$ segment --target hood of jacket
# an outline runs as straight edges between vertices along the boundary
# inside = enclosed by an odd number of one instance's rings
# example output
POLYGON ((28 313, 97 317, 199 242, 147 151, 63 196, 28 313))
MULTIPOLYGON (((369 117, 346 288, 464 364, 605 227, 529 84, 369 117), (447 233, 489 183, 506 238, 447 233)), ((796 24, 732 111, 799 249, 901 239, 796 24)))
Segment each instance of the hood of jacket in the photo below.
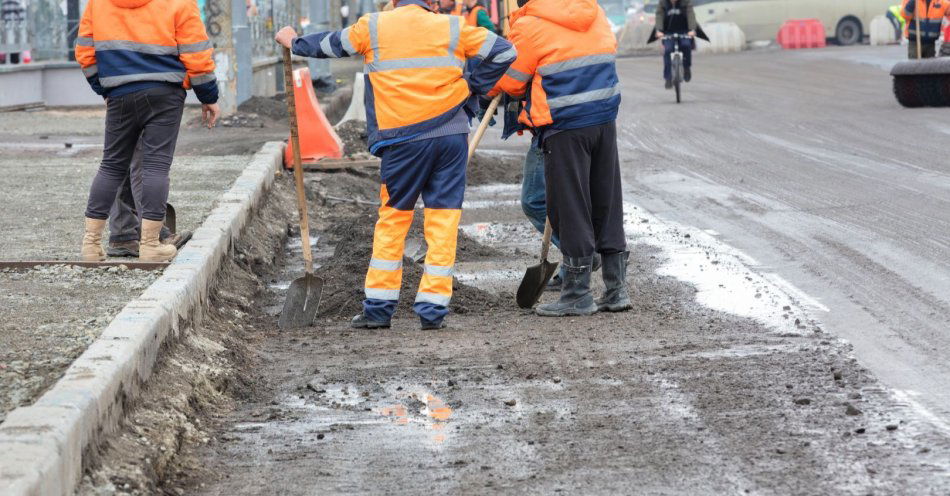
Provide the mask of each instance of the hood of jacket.
POLYGON ((584 32, 588 30, 597 17, 600 9, 596 0, 530 0, 527 4, 512 14, 513 21, 523 16, 532 16, 541 18, 572 30, 584 32))
POLYGON ((108 0, 113 4, 118 7, 128 9, 135 9, 143 6, 151 2, 153 0, 108 0))

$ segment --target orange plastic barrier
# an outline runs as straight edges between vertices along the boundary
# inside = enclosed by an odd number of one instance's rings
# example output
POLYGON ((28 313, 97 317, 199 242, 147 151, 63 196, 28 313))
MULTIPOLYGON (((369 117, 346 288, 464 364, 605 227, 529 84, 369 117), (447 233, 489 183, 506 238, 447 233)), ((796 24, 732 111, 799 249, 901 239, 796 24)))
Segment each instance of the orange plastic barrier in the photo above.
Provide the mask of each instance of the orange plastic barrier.
POLYGON ((777 36, 777 42, 785 49, 817 48, 826 47, 826 42, 824 27, 820 20, 816 19, 787 20, 781 27, 777 36))
MULTIPOLYGON (((300 141, 301 159, 303 163, 312 162, 324 158, 341 158, 343 147, 341 140, 322 111, 315 94, 311 80, 309 69, 301 68, 293 72, 294 93, 300 141)), ((292 150, 290 146, 285 148, 284 160, 284 166, 292 170, 292 150)))

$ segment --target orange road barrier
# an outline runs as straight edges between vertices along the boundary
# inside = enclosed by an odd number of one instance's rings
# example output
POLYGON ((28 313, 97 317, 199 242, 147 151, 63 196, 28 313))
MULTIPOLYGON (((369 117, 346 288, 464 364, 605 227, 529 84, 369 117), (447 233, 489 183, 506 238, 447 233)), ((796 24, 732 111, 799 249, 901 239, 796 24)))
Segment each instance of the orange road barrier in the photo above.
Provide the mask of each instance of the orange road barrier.
POLYGON ((777 42, 785 49, 820 48, 826 46, 825 31, 823 25, 819 19, 800 19, 786 21, 781 27, 777 35, 777 42))
MULTIPOLYGON (((341 140, 322 111, 315 94, 311 81, 309 69, 301 68, 293 72, 293 84, 297 113, 301 159, 303 163, 313 162, 325 158, 338 159, 342 157, 343 144, 341 140)), ((285 150, 284 157, 284 164, 286 168, 293 169, 293 160, 291 148, 289 145, 285 150)))

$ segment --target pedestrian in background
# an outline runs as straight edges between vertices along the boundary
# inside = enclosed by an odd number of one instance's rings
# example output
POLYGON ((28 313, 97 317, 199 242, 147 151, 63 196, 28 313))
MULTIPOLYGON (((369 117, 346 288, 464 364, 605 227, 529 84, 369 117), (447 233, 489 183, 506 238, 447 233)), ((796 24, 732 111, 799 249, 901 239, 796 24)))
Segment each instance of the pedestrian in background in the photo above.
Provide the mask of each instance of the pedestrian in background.
POLYGON ((413 306, 423 329, 442 329, 451 301, 458 229, 465 187, 471 94, 485 95, 514 61, 516 52, 508 41, 488 31, 467 26, 461 17, 437 15, 424 0, 393 0, 393 11, 369 14, 344 30, 298 36, 291 26, 277 32, 277 41, 298 55, 325 59, 361 55, 366 63, 367 127, 370 152, 381 157, 380 205, 374 235, 372 256, 365 280, 363 311, 350 322, 354 328, 389 328, 400 297, 405 238, 411 225, 417 200, 421 196, 425 206, 424 232, 428 248, 422 277, 413 306), (467 60, 480 60, 467 75, 463 73, 467 60))
POLYGON ((184 107, 186 88, 193 88, 202 106, 202 115, 207 127, 213 127, 219 115, 217 82, 214 73, 213 50, 194 0, 89 0, 81 20, 76 45, 76 57, 92 89, 106 99, 107 111, 103 159, 91 187, 85 215, 85 229, 81 251, 83 260, 100 261, 106 259, 101 244, 102 232, 123 181, 129 176, 130 165, 137 143, 142 145, 142 193, 140 205, 142 219, 138 259, 145 261, 167 261, 174 257, 177 251, 174 245, 161 244, 159 239, 164 220, 169 186, 169 175, 184 107))
POLYGON ((510 39, 518 51, 518 58, 489 96, 504 91, 514 97, 527 99, 519 120, 536 131, 543 155, 545 173, 547 212, 555 235, 559 236, 565 271, 559 301, 536 307, 536 313, 543 316, 591 315, 599 310, 622 311, 631 308, 625 280, 628 254, 623 226, 622 196, 615 123, 620 103, 620 89, 615 67, 616 41, 604 12, 594 0, 518 0, 520 8, 511 15, 510 39), (595 253, 601 253, 606 293, 596 302, 589 287, 595 253))

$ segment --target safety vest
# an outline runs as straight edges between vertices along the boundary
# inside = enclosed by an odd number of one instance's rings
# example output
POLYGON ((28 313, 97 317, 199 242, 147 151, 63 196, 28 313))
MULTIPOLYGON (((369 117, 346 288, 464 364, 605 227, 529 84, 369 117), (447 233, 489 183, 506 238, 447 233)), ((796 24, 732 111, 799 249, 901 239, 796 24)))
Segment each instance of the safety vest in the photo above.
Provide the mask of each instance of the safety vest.
POLYGON ((616 40, 603 9, 598 6, 595 0, 533 0, 511 15, 510 38, 520 54, 491 94, 503 91, 516 97, 527 96, 524 108, 518 120, 533 129, 548 126, 555 129, 573 129, 607 123, 616 119, 620 102, 620 87, 615 68, 616 40))
POLYGON ((369 14, 360 18, 357 23, 341 31, 312 34, 295 39, 293 49, 295 54, 321 58, 360 55, 364 56, 365 98, 368 138, 371 152, 376 153, 382 147, 411 139, 455 120, 473 92, 486 94, 516 57, 517 53, 508 41, 486 30, 467 26, 461 17, 442 15, 431 12, 422 0, 401 0, 394 10, 369 14), (467 61, 472 58, 480 61, 465 79, 462 74, 467 61))
POLYGON ((208 38, 195 0, 89 0, 83 15, 76 40, 75 54, 90 85, 100 95, 116 94, 120 87, 132 88, 155 82, 180 84, 184 89, 193 88, 201 103, 217 102, 218 90, 214 72, 213 47, 208 38))
POLYGON ((906 25, 906 19, 904 19, 901 5, 891 5, 888 10, 891 15, 900 23, 900 29, 903 31, 906 25))
POLYGON ((471 9, 466 16, 466 21, 469 26, 476 27, 478 26, 478 11, 487 11, 485 8, 479 5, 477 5, 471 9))
POLYGON ((902 12, 902 17, 906 20, 905 31, 905 36, 909 39, 915 39, 917 35, 917 22, 915 19, 915 12, 921 12, 920 21, 921 39, 935 40, 940 37, 940 32, 943 19, 947 16, 950 9, 950 0, 931 0, 927 6, 927 0, 904 0, 902 12))

